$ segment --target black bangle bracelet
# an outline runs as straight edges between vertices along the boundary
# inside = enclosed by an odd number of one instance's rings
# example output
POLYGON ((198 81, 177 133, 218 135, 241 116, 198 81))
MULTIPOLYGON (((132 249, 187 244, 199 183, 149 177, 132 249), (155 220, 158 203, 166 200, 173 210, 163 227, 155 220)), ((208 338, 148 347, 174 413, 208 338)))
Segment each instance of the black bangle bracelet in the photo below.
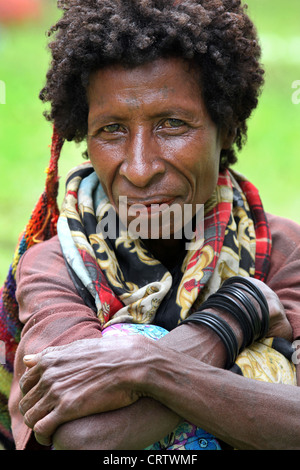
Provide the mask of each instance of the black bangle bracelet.
POLYGON ((216 309, 226 312, 232 315, 239 324, 243 334, 243 339, 242 344, 240 350, 241 351, 254 342, 254 333, 251 321, 247 313, 240 304, 233 299, 227 296, 226 297, 218 291, 216 293, 211 295, 200 307, 199 311, 209 308, 216 309))
POLYGON ((243 291, 249 293, 247 294, 252 295, 256 302, 259 304, 261 312, 261 326, 259 338, 265 338, 269 330, 270 320, 269 313, 269 309, 267 305, 267 309, 264 304, 260 298, 256 296, 253 296, 253 292, 245 286, 243 285, 239 285, 238 288, 243 291))
POLYGON ((192 314, 186 319, 181 322, 179 326, 183 324, 191 322, 206 325, 214 331, 224 343, 227 354, 226 368, 230 369, 234 364, 238 354, 246 347, 253 343, 256 340, 265 337, 269 329, 269 310, 267 301, 262 291, 249 280, 241 276, 235 276, 226 280, 218 291, 209 296, 207 300, 203 302, 198 311, 192 314), (243 337, 241 348, 239 349, 236 335, 230 325, 221 317, 214 313, 206 311, 208 309, 219 310, 231 314, 237 321, 242 331, 243 337), (261 311, 261 319, 255 304, 251 302, 251 296, 259 306, 261 311))
POLYGON ((256 295, 262 302, 264 306, 264 309, 268 311, 268 304, 264 295, 260 289, 257 286, 247 279, 241 276, 233 276, 233 277, 226 279, 222 285, 223 286, 232 284, 236 284, 236 283, 245 285, 246 286, 251 290, 251 294, 256 293, 256 295))
POLYGON ((262 318, 261 319, 261 332, 260 336, 261 338, 265 337, 269 330, 270 320, 269 312, 269 308, 266 300, 265 297, 261 291, 261 296, 253 296, 253 290, 251 293, 251 289, 244 285, 239 285, 239 288, 243 290, 248 293, 254 297, 256 301, 260 306, 262 318))
POLYGON ((238 344, 237 339, 234 332, 227 322, 221 318, 217 315, 209 312, 195 312, 186 319, 181 322, 178 326, 185 324, 190 322, 205 325, 212 329, 219 337, 222 341, 225 346, 227 355, 227 359, 225 367, 226 369, 230 369, 234 364, 238 354, 238 344))
POLYGON ((239 286, 239 288, 249 293, 257 302, 260 305, 262 318, 261 321, 261 327, 260 338, 265 337, 269 329, 269 309, 267 301, 264 295, 261 290, 247 279, 241 276, 235 276, 225 280, 222 286, 226 286, 234 284, 239 286))
POLYGON ((260 337, 261 327, 261 323, 259 314, 255 307, 251 302, 248 296, 243 293, 239 288, 232 285, 223 287, 217 292, 225 296, 226 299, 230 295, 236 299, 241 302, 241 304, 245 307, 250 319, 252 326, 254 334, 254 341, 260 337))

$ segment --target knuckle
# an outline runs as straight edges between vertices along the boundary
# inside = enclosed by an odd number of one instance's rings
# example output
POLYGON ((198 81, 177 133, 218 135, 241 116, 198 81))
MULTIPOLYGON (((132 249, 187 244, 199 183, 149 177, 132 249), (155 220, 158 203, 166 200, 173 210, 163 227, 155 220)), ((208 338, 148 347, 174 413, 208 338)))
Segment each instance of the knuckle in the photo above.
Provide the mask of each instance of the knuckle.
POLYGON ((19 381, 19 386, 21 390, 22 394, 24 394, 25 386, 26 379, 25 374, 24 374, 19 381))
POLYGON ((23 401, 22 399, 19 404, 19 410, 22 415, 24 415, 26 411, 23 401))
POLYGON ((50 363, 48 354, 46 354, 46 349, 42 354, 37 365, 39 371, 43 372, 49 367, 50 363))
POLYGON ((60 383, 54 382, 52 383, 51 384, 51 388, 50 386, 49 394, 51 397, 51 399, 56 401, 61 399, 61 392, 62 394, 61 388, 59 384, 60 383))
POLYGON ((28 427, 32 429, 34 427, 35 421, 33 415, 33 414, 30 409, 29 412, 28 410, 24 415, 24 422, 28 427))
POLYGON ((51 386, 52 381, 50 376, 49 371, 45 370, 40 379, 39 385, 41 389, 42 390, 44 391, 49 389, 51 386))
POLYGON ((37 434, 41 435, 45 437, 47 437, 51 434, 50 433, 47 428, 47 422, 45 423, 46 420, 42 420, 38 422, 37 422, 34 427, 34 432, 37 434))
POLYGON ((70 408, 70 404, 71 406, 72 399, 69 392, 63 393, 60 397, 59 405, 57 410, 59 414, 65 414, 70 408))

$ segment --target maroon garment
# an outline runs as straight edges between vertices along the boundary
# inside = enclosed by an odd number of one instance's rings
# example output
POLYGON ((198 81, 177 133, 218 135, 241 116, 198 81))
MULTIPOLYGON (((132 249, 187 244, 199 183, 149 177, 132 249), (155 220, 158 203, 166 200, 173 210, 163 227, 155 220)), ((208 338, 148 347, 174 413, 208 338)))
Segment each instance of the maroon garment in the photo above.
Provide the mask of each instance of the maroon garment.
MULTIPOLYGON (((25 370, 22 359, 24 355, 38 352, 49 346, 63 345, 78 339, 101 337, 100 325, 94 312, 84 304, 69 276, 61 251, 58 237, 34 246, 24 254, 18 266, 17 279, 17 298, 19 305, 20 320, 24 325, 21 341, 17 351, 15 362, 15 372, 9 402, 9 407, 12 420, 12 428, 17 450, 26 448, 32 431, 24 424, 22 416, 19 411, 19 403, 21 396, 18 382, 25 370)), ((276 292, 285 308, 289 320, 293 328, 294 338, 300 337, 300 226, 292 221, 274 216, 268 215, 273 243, 271 257, 271 265, 266 284, 276 292)))
POLYGON ((285 309, 286 314, 293 330, 293 335, 295 339, 300 337, 300 225, 290 220, 274 216, 267 214, 272 236, 272 247, 270 269, 267 278, 266 283, 278 296, 285 309))

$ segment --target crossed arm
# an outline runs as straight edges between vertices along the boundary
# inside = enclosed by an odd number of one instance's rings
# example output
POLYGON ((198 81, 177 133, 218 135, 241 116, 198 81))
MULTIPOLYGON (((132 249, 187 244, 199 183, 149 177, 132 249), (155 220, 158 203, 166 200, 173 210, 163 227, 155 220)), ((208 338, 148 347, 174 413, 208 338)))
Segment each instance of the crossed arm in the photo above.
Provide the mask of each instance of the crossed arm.
MULTIPOLYGON (((49 444, 52 439, 56 449, 141 449, 166 436, 184 419, 192 422, 232 446, 241 449, 300 448, 300 388, 291 386, 259 383, 223 370, 226 357, 223 345, 214 333, 202 327, 191 325, 183 325, 156 342, 139 336, 114 339, 105 338, 79 341, 66 346, 51 348, 27 361, 28 370, 20 382, 24 396, 19 404, 27 425, 34 429, 37 440, 42 444, 49 444)), ((291 331, 280 303, 274 293, 265 286, 271 313, 271 335, 290 337, 291 331)), ((228 315, 222 314, 234 329, 240 342, 242 337, 239 327, 228 315)))
MULTIPOLYGON (((189 355, 178 352, 161 344, 138 336, 133 338, 120 338, 117 345, 125 354, 121 356, 117 353, 115 341, 110 339, 92 340, 83 340, 68 346, 55 349, 43 355, 22 380, 22 386, 25 393, 33 384, 38 383, 38 388, 27 393, 20 404, 29 425, 34 427, 37 437, 41 443, 49 443, 47 439, 54 433, 53 441, 57 449, 133 449, 142 448, 167 434, 184 418, 205 429, 236 448, 244 449, 300 449, 300 389, 297 387, 256 382, 209 365, 189 355), (98 358, 110 357, 109 372, 98 358), (89 368, 83 365, 88 360, 89 368), (47 380, 42 379, 48 373, 47 380)), ((193 333, 186 331, 190 338, 193 333)))
MULTIPOLYGON (((27 371, 21 381, 24 397, 13 394, 15 402, 10 405, 14 412, 14 422, 23 418, 17 412, 19 402, 27 424, 34 429, 38 441, 47 445, 52 439, 57 449, 136 449, 143 448, 164 437, 182 420, 189 420, 236 448, 300 448, 299 388, 255 382, 221 369, 225 362, 225 350, 216 335, 202 326, 184 325, 172 331, 157 342, 138 337, 128 343, 110 343, 102 338, 97 318, 83 303, 70 282, 63 259, 58 254, 58 243, 55 239, 32 248, 30 256, 26 254, 21 260, 18 284, 18 297, 21 319, 25 324, 17 358, 14 388, 19 388, 17 379, 24 373, 23 355, 45 350, 26 363, 27 371), (109 373, 103 364, 114 363, 109 373)), ((276 294, 265 286, 271 315, 271 328, 269 335, 290 337, 291 330, 276 294)), ((232 318, 225 317, 241 342, 241 333, 232 318)))

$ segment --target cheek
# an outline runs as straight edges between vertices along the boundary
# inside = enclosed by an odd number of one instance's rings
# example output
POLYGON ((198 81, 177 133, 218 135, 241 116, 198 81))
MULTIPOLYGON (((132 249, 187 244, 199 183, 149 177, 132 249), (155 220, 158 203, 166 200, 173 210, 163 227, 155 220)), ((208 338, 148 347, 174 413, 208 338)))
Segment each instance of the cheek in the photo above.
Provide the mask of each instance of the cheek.
POLYGON ((187 159, 186 163, 190 163, 190 171, 194 179, 195 189, 195 195, 196 203, 203 204, 209 199, 215 189, 219 174, 220 150, 218 147, 210 144, 208 145, 202 145, 201 148, 196 149, 193 155, 193 159, 187 159))
POLYGON ((206 166, 201 164, 201 168, 197 173, 195 185, 196 189, 195 194, 195 203, 200 204, 205 204, 211 196, 215 190, 218 178, 218 167, 210 162, 206 166))
POLYGON ((107 146, 99 145, 96 140, 92 141, 88 141, 87 150, 88 148, 88 156, 97 175, 105 192, 107 193, 107 189, 109 186, 118 165, 118 160, 115 156, 115 153, 107 146))

